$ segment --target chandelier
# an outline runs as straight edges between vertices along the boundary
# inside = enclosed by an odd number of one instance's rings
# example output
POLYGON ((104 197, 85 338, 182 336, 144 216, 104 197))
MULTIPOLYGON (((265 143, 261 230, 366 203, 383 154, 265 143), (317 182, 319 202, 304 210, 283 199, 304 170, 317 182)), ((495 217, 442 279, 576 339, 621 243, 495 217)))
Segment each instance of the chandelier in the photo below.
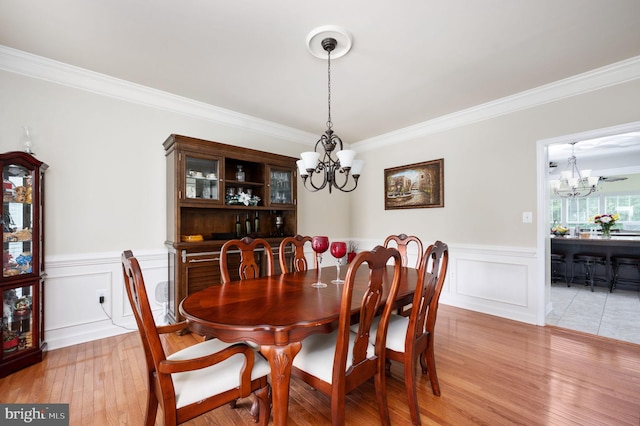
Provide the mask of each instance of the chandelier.
POLYGON ((591 170, 580 170, 577 165, 577 159, 574 152, 576 142, 572 142, 572 154, 568 159, 568 163, 565 169, 561 174, 560 179, 550 181, 551 187, 555 195, 565 198, 585 197, 596 191, 598 182, 600 178, 596 176, 594 177, 590 176, 591 170))
POLYGON ((334 188, 344 192, 350 192, 356 189, 364 161, 355 159, 356 154, 354 150, 343 150, 343 143, 339 136, 332 130, 331 107, 331 53, 337 51, 333 55, 337 58, 347 53, 351 46, 351 37, 347 32, 338 27, 332 26, 319 27, 311 32, 307 38, 308 49, 317 57, 324 54, 317 47, 316 43, 320 41, 319 45, 326 54, 328 66, 328 118, 326 124, 327 128, 315 145, 314 151, 300 153, 301 160, 297 161, 298 169, 306 189, 315 192, 328 187, 330 193, 334 188), (335 50, 338 44, 338 39, 342 40, 340 52, 335 50))

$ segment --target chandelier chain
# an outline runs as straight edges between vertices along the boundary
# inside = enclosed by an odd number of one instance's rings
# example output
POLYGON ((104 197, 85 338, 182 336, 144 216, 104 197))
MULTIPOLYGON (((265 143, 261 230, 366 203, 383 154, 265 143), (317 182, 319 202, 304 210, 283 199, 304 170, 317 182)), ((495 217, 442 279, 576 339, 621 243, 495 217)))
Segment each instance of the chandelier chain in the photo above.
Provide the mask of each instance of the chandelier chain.
POLYGON ((328 80, 327 78, 328 84, 328 119, 326 124, 329 130, 331 130, 332 126, 331 111, 331 49, 327 49, 328 55, 328 80))

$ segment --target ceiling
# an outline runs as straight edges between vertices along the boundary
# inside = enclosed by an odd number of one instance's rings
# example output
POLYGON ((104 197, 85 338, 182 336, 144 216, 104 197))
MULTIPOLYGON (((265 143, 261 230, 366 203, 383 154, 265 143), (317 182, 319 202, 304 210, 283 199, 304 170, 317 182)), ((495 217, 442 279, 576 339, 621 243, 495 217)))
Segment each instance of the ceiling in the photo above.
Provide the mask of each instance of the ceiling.
POLYGON ((574 155, 581 158, 600 157, 604 156, 609 157, 617 157, 622 155, 636 153, 640 152, 640 131, 633 131, 610 136, 588 139, 581 139, 566 143, 554 144, 549 146, 548 157, 550 161, 560 161, 567 160, 569 156, 574 155))
POLYGON ((310 55, 305 38, 314 28, 324 25, 339 25, 351 33, 354 43, 348 55, 332 61, 332 117, 335 130, 347 144, 357 142, 640 55, 640 0, 406 0, 398 2, 362 0, 313 2, 296 0, 251 0, 237 1, 203 0, 178 1, 162 0, 0 0, 0 44, 16 49, 287 126, 317 134, 323 133, 327 115, 327 61, 310 55))

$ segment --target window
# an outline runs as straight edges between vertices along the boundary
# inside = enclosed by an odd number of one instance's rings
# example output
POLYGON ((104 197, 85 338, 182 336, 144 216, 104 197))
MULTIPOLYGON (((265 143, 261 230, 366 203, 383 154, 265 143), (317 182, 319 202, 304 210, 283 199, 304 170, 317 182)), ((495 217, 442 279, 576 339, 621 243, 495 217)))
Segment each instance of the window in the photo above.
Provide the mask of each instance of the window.
POLYGON ((566 199, 566 223, 572 225, 577 225, 589 223, 589 219, 599 213, 599 197, 587 197, 583 198, 566 199))
POLYGON ((617 213, 620 217, 617 228, 622 228, 626 230, 640 230, 640 194, 600 194, 582 198, 552 198, 550 201, 550 224, 558 223, 579 228, 587 228, 595 226, 588 221, 597 214, 608 213, 612 214, 617 213))
POLYGON ((552 224, 562 223, 562 199, 550 199, 550 215, 549 222, 552 224))
POLYGON ((640 229, 640 195, 610 195, 604 197, 605 212, 610 213, 616 213, 620 216, 619 223, 624 223, 624 228, 626 229, 635 230, 640 229))

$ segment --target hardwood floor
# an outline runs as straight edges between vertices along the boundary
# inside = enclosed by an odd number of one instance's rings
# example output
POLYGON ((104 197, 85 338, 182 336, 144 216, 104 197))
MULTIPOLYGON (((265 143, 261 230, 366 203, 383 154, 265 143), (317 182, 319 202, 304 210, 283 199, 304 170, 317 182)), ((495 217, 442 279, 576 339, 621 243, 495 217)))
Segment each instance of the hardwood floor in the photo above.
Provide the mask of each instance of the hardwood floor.
MULTIPOLYGON (((640 425, 640 345, 550 327, 539 327, 441 305, 436 330, 436 359, 442 397, 432 396, 428 379, 419 374, 418 391, 423 425, 640 425)), ((44 362, 0 379, 0 402, 5 403, 70 403, 70 425, 139 425, 143 423, 146 389, 143 374, 143 354, 137 332, 47 352, 44 362)), ((289 411, 289 425, 330 424, 330 408, 328 398, 293 378, 289 411)), ((348 425, 379 424, 372 381, 348 395, 346 406, 348 425)), ((387 385, 392 425, 409 424, 409 413, 404 392, 401 365, 394 364, 387 385)), ((250 400, 243 400, 236 410, 226 406, 191 421, 188 425, 221 425, 252 424, 248 411, 250 400)), ((171 350, 188 345, 195 336, 172 336, 166 341, 171 350)))

